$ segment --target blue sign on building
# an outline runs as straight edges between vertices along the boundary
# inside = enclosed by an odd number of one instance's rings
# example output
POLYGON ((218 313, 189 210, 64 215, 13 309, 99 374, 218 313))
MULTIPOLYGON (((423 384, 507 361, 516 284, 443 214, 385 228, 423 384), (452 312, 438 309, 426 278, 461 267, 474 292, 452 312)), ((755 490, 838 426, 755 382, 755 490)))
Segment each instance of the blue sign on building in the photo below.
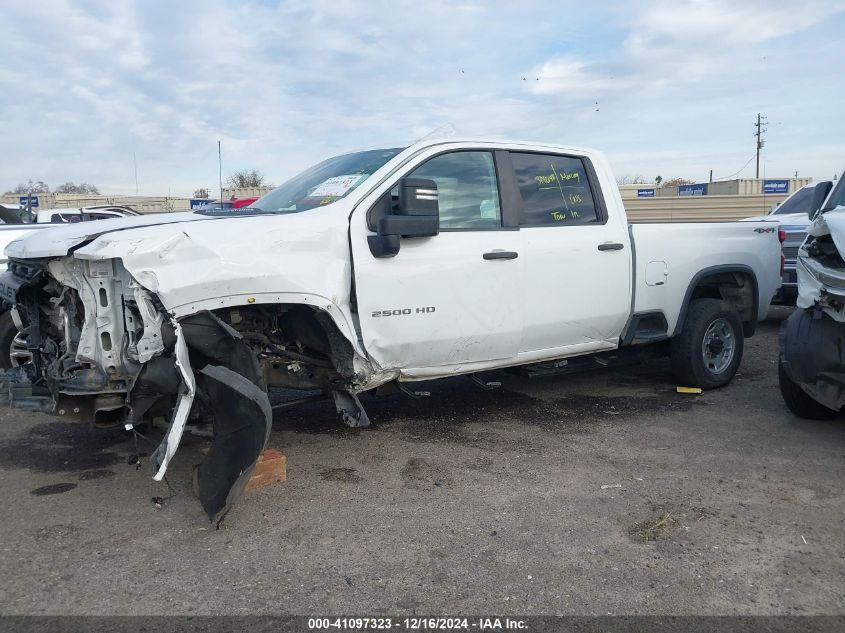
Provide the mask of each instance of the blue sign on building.
POLYGON ((646 198, 655 197, 655 191, 654 187, 649 189, 637 189, 637 198, 646 198))
POLYGON ((788 193, 788 189, 789 181, 785 179, 770 179, 763 181, 763 194, 784 194, 788 193))
POLYGON ((19 203, 22 207, 26 207, 29 202, 31 208, 39 208, 39 200, 37 196, 19 196, 19 203))
POLYGON ((208 204, 212 202, 210 199, 205 198, 201 199, 190 199, 190 209, 195 209, 203 206, 208 204))
POLYGON ((707 184, 705 183, 697 184, 679 185, 678 190, 678 196, 700 196, 707 195, 707 184))

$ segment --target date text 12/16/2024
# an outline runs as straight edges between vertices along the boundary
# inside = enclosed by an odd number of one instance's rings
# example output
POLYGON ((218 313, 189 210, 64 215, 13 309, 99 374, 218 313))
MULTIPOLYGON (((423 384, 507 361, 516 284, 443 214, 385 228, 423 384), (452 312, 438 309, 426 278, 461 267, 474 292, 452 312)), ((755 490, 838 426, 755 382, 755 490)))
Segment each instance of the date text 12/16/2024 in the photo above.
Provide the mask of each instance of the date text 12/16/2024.
POLYGON ((324 630, 360 631, 369 630, 470 630, 489 631, 526 630, 527 626, 525 620, 496 617, 469 618, 461 617, 421 617, 401 618, 379 617, 352 617, 322 618, 308 618, 307 626, 309 630, 315 631, 324 630))

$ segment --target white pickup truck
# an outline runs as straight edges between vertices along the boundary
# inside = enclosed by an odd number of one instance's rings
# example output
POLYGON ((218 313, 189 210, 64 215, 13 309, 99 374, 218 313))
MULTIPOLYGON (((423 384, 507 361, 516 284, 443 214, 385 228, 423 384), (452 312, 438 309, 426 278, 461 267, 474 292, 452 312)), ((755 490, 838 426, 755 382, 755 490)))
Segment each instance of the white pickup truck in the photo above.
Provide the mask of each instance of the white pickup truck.
POLYGON ((678 384, 715 388, 730 382, 742 358, 743 338, 752 335, 780 284, 780 250, 776 223, 629 224, 607 159, 597 151, 531 143, 448 140, 420 142, 409 147, 358 152, 331 158, 303 172, 245 209, 187 213, 80 224, 35 234, 8 245, 9 269, 0 279, 0 293, 15 305, 15 315, 35 359, 30 371, 53 391, 57 413, 103 423, 140 424, 158 407, 172 415, 167 433, 151 459, 156 479, 161 480, 187 423, 212 423, 215 439, 198 472, 199 498, 211 520, 220 521, 245 483, 269 434, 272 416, 267 386, 319 390, 333 399, 347 425, 362 426, 369 422, 356 394, 390 383, 406 392, 404 383, 523 365, 558 368, 586 355, 603 365, 616 356, 648 348, 670 354, 678 384))

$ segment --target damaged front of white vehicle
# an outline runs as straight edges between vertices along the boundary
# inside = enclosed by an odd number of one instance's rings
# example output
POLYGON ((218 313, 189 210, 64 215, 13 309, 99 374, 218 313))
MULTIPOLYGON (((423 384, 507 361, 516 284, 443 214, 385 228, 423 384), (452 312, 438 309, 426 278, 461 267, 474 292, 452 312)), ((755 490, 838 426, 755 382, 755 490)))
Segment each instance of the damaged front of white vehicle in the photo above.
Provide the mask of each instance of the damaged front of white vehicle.
POLYGON ((824 201, 815 201, 812 221, 808 227, 808 237, 799 249, 797 263, 798 296, 797 309, 785 323, 781 331, 780 346, 780 381, 781 391, 788 406, 799 416, 818 419, 834 417, 845 405, 845 256, 845 180, 841 180, 824 201))
POLYGON ((128 429, 162 417, 169 418, 169 426, 151 461, 155 480, 162 480, 187 425, 209 426, 214 440, 196 475, 200 502, 211 520, 218 524, 241 493, 268 438, 273 420, 267 386, 320 391, 334 400, 347 425, 360 426, 369 423, 355 394, 389 378, 371 365, 360 348, 354 325, 347 221, 358 187, 402 151, 396 148, 349 154, 319 164, 256 202, 254 208, 126 219, 63 227, 49 237, 34 235, 8 245, 9 270, 0 277, 0 294, 14 306, 15 319, 33 356, 29 378, 49 388, 59 416, 103 426, 121 424, 128 429))

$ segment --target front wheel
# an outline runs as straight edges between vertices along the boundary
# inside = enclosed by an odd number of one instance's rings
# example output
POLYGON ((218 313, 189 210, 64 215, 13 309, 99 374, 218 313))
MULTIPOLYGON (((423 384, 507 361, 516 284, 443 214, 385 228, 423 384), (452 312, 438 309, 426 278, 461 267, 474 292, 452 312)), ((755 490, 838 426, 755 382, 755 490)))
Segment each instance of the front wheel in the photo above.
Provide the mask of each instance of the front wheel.
POLYGON ((26 341, 15 325, 10 310, 0 314, 0 370, 15 369, 32 361, 32 353, 27 349, 26 341))
POLYGON ((12 353, 15 343, 15 339, 19 333, 12 319, 11 313, 8 310, 0 315, 0 370, 11 369, 19 365, 12 362, 12 353))
POLYGON ((815 420, 831 420, 838 416, 839 412, 824 406, 812 398, 797 384, 789 377, 783 366, 779 361, 778 372, 779 386, 782 397, 789 410, 798 417, 815 420))
POLYGON ((687 386, 696 386, 705 389, 714 389, 728 384, 734 376, 741 361, 744 342, 742 324, 738 314, 719 300, 702 298, 692 301, 687 312, 680 334, 671 340, 670 349, 670 357, 673 371, 680 384, 687 386))

